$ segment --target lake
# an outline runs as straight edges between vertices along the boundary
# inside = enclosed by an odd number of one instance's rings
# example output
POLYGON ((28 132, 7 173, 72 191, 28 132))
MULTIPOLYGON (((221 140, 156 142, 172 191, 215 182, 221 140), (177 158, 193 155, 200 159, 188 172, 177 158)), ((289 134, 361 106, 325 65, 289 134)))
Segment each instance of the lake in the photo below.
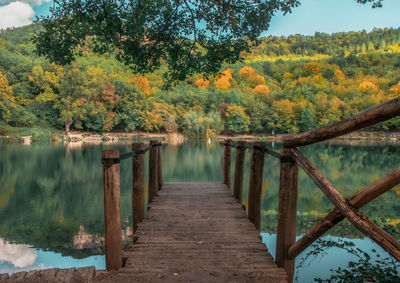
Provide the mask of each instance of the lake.
MULTIPOLYGON (((62 145, 44 144, 23 145, 19 144, 0 144, 0 273, 51 267, 77 267, 95 265, 97 269, 105 269, 103 250, 103 199, 101 150, 108 148, 119 149, 121 153, 130 151, 130 146, 126 144, 95 145, 75 144, 62 145)), ((400 144, 364 144, 355 146, 343 144, 320 144, 301 148, 302 152, 321 170, 342 194, 348 197, 398 166, 400 162, 400 144)), ((165 146, 162 150, 164 182, 178 181, 222 181, 221 162, 224 148, 218 143, 186 142, 182 144, 165 146)), ((279 161, 266 154, 262 195, 262 215, 261 234, 270 252, 274 255, 275 248, 279 177, 279 161)), ((301 235, 324 216, 333 206, 305 173, 299 170, 297 235, 301 235)), ((324 254, 304 256, 312 249, 308 249, 295 260, 298 265, 296 272, 297 282, 310 282, 314 277, 327 278, 331 268, 346 267, 348 261, 355 260, 356 256, 350 255, 340 248, 332 247, 326 249, 324 254)), ((372 220, 400 240, 400 188, 396 187, 364 207, 362 211, 372 220)), ((388 257, 385 252, 355 229, 345 220, 326 234, 323 239, 339 242, 345 240, 350 242, 376 259, 374 249, 383 257, 388 257)), ((121 164, 121 212, 124 242, 128 243, 132 234, 131 223, 131 162, 125 159, 121 164)), ((251 151, 247 150, 246 157, 243 203, 247 204, 247 196, 251 151)), ((279 150, 279 144, 269 143, 268 148, 279 150)))

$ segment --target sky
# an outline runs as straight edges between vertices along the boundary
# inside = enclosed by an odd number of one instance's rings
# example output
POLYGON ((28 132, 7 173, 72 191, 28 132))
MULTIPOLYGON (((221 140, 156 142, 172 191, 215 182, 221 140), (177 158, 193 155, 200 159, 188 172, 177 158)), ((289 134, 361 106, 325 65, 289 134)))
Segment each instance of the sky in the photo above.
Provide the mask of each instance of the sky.
MULTIPOLYGON (((302 5, 294 9, 291 14, 283 15, 279 13, 274 16, 270 24, 270 29, 262 35, 275 35, 277 36, 295 34, 313 35, 316 32, 332 33, 346 31, 359 31, 363 30, 370 31, 374 28, 380 28, 391 27, 396 28, 400 27, 400 0, 383 0, 384 8, 371 9, 371 5, 363 5, 359 4, 354 0, 301 0, 302 5)), ((22 0, 20 1, 0 0, 0 29, 21 26, 29 24, 38 16, 47 15, 52 4, 52 0, 22 0)))

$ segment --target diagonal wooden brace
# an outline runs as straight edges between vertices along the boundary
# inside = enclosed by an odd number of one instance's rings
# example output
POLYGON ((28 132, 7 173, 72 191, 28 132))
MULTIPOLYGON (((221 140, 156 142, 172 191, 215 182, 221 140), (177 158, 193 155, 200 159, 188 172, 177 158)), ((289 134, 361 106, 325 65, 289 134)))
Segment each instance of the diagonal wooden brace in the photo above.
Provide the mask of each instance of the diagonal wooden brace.
MULTIPOLYGON (((326 216, 307 232, 295 243, 288 249, 288 258, 294 258, 297 256, 316 240, 333 227, 345 218, 337 208, 333 208, 326 216)), ((362 207, 368 203, 394 187, 400 183, 400 167, 398 167, 392 171, 371 184, 369 186, 353 195, 348 200, 352 206, 358 209, 362 207)))
POLYGON ((348 202, 343 195, 341 195, 323 174, 299 151, 295 148, 290 150, 290 155, 303 169, 336 207, 341 214, 345 217, 359 230, 368 237, 372 239, 390 254, 400 262, 400 243, 382 229, 369 220, 367 216, 359 211, 348 202))

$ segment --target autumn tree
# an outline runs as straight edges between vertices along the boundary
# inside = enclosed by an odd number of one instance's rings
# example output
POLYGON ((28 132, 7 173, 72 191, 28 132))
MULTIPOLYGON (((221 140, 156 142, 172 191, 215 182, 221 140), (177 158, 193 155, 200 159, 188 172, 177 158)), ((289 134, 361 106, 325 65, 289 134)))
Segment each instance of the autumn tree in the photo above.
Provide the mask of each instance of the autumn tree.
POLYGON ((16 108, 17 106, 15 99, 12 92, 12 88, 8 85, 8 81, 6 77, 0 72, 0 122, 7 123, 11 119, 12 115, 12 110, 16 108))

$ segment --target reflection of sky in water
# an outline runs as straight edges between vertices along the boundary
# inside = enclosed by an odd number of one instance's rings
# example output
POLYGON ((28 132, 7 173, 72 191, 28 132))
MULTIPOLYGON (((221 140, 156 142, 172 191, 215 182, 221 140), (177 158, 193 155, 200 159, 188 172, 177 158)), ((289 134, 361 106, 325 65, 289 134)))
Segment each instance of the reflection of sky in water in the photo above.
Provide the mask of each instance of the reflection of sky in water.
MULTIPOLYGON (((299 278, 296 282, 303 283, 314 282, 314 278, 326 279, 331 275, 330 269, 337 269, 338 267, 345 268, 350 261, 358 262, 358 258, 354 255, 349 254, 346 250, 336 247, 324 248, 324 253, 315 257, 310 257, 301 268, 295 270, 295 276, 299 278)), ((346 241, 354 243, 356 248, 368 253, 371 257, 371 261, 381 260, 389 256, 387 252, 383 250, 380 246, 368 238, 360 239, 355 239, 341 238, 333 236, 325 236, 320 238, 326 241, 330 240, 335 242, 342 241, 346 241), (377 254, 382 256, 379 258, 375 256, 377 254), (376 253, 371 252, 374 249, 376 253)), ((276 245, 276 234, 261 233, 263 243, 265 243, 270 253, 275 259, 276 245)), ((296 258, 296 263, 297 265, 312 247, 309 247, 296 258)), ((300 239, 301 236, 297 236, 296 240, 300 239)))
POLYGON ((105 269, 105 259, 104 255, 91 256, 83 259, 78 259, 68 256, 63 256, 59 253, 32 248, 27 245, 17 244, 11 244, 1 239, 0 240, 0 273, 11 273, 36 269, 51 268, 64 268, 93 266, 97 269, 105 269))

